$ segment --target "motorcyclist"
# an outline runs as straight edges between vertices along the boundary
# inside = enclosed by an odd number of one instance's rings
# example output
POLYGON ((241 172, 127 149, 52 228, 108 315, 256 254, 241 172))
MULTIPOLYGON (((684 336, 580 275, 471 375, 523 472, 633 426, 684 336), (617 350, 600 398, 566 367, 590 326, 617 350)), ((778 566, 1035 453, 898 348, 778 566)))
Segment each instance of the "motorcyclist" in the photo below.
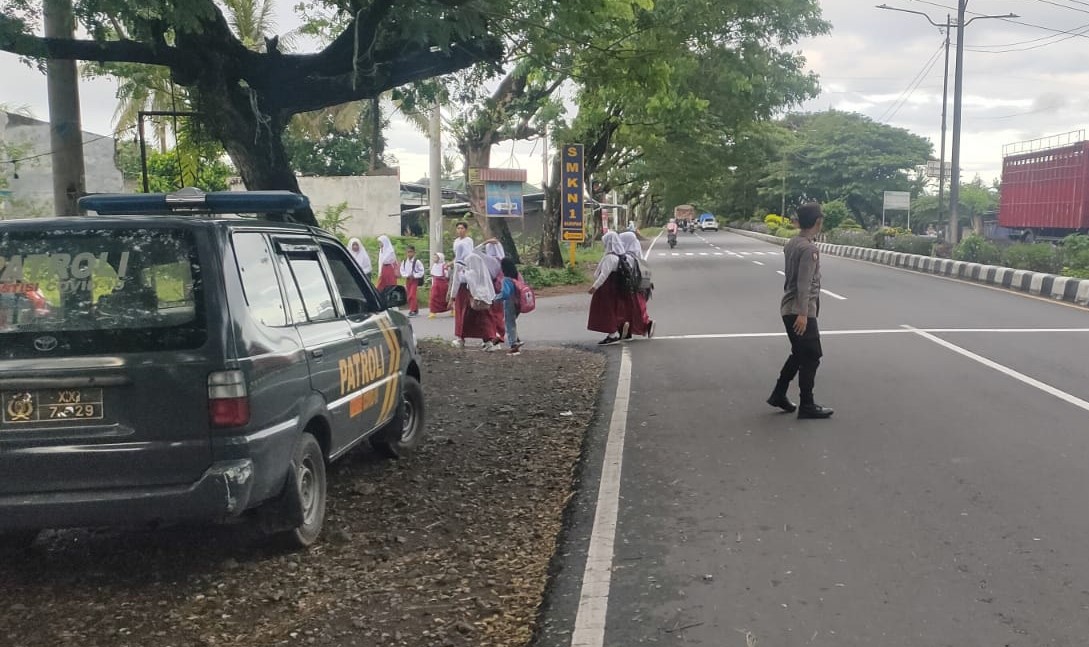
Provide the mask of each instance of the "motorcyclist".
POLYGON ((675 218, 671 218, 666 226, 667 236, 667 241, 672 248, 676 243, 678 225, 675 218))

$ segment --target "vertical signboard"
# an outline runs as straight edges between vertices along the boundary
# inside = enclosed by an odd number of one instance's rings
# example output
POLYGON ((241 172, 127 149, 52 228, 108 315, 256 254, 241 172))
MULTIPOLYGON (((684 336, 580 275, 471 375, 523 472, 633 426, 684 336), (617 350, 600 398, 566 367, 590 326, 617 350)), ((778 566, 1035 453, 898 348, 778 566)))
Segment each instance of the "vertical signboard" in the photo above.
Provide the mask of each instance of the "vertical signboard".
POLYGON ((562 149, 561 172, 561 232, 563 240, 572 243, 580 243, 585 240, 584 223, 584 173, 583 146, 579 144, 565 145, 562 149))

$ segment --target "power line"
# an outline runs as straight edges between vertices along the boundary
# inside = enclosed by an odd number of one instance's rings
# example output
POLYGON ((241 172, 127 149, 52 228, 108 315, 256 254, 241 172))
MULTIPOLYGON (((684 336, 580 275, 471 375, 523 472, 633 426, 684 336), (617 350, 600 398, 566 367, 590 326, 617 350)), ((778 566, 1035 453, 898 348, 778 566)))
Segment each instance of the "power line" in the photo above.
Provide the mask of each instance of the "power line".
POLYGON ((1050 5, 1054 6, 1084 13, 1089 14, 1089 10, 1083 9, 1078 8, 1067 5, 1060 4, 1051 0, 1036 0, 1039 2, 1050 5))
POLYGON ((933 68, 938 58, 944 47, 944 38, 932 55, 924 64, 923 68, 915 75, 901 94, 885 111, 877 120, 882 122, 892 118, 903 106, 933 68))
MULTIPOLYGON (((0 161, 0 165, 16 164, 48 156, 54 155, 53 151, 43 153, 0 161)), ((97 136, 82 142, 85 145, 109 138, 116 138, 127 131, 133 130, 136 126, 129 126, 129 127, 119 130, 111 134, 97 136)))

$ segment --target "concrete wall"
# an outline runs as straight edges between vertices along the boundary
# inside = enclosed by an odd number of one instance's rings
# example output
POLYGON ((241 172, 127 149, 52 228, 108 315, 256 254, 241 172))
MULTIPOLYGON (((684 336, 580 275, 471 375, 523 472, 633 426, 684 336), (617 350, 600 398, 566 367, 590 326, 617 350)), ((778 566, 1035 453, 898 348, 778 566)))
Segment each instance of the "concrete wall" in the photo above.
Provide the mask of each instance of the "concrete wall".
MULTIPOLYGON (((17 171, 20 179, 14 179, 10 164, 4 171, 8 181, 8 188, 12 193, 9 203, 1 207, 4 218, 23 217, 36 217, 54 215, 52 179, 52 163, 49 124, 43 121, 0 111, 0 138, 7 146, 30 147, 19 157, 42 156, 18 164, 17 171)), ((83 132, 86 184, 86 190, 90 193, 101 192, 122 192, 124 188, 122 175, 114 160, 115 145, 113 137, 83 132)))
MULTIPOLYGON (((400 235, 401 217, 401 197, 399 176, 380 176, 298 177, 300 191, 309 198, 314 213, 320 220, 323 209, 347 203, 345 214, 349 219, 343 233, 350 236, 400 235)), ((238 178, 231 180, 231 190, 236 191, 246 190, 238 178)))
POLYGON ((299 177, 300 190, 309 198, 315 214, 319 216, 323 209, 343 203, 348 205, 346 213, 350 218, 344 233, 350 236, 400 235, 400 179, 395 176, 348 176, 344 177, 299 177))

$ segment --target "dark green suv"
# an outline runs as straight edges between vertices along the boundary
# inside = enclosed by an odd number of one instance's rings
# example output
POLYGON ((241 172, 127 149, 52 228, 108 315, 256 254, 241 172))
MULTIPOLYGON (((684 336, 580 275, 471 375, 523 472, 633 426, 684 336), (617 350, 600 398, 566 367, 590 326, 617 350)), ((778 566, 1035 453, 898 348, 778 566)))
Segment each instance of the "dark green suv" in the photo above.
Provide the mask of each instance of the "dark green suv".
POLYGON ((379 295, 337 238, 322 230, 289 222, 291 213, 308 205, 306 197, 286 192, 201 192, 189 188, 176 194, 102 195, 83 197, 80 206, 95 216, 0 221, 0 533, 7 543, 31 540, 41 528, 124 525, 183 520, 221 520, 249 513, 294 544, 306 547, 318 538, 325 514, 326 466, 366 438, 385 455, 400 456, 416 448, 424 433, 424 403, 415 340, 409 321, 391 307, 404 304, 404 289, 396 286, 379 295))

